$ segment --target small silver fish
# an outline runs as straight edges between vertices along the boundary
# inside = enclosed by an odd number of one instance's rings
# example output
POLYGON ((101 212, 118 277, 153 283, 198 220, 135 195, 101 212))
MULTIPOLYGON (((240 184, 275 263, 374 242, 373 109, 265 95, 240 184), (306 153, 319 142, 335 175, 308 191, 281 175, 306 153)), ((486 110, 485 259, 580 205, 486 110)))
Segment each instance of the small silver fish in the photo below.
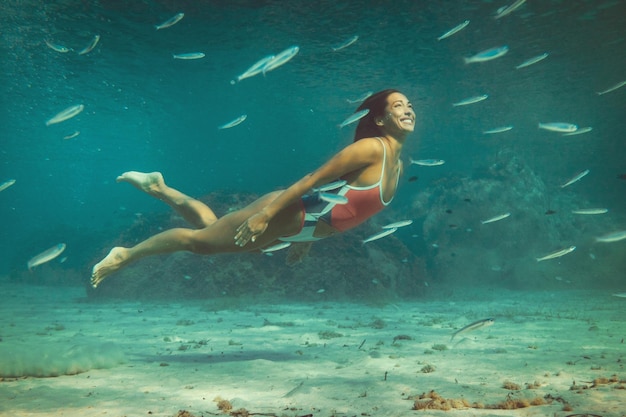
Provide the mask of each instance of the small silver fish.
POLYGON ((591 127, 581 127, 583 128, 578 128, 577 130, 573 132, 563 133, 562 136, 571 136, 578 135, 582 134, 587 133, 593 130, 593 128, 591 127))
POLYGON ((493 325, 495 321, 492 317, 476 321, 454 332, 451 336, 450 341, 452 341, 457 335, 493 325))
MULTIPOLYGON (((262 58, 256 62, 250 67, 245 71, 237 77, 237 82, 242 80, 256 75, 262 72, 265 65, 275 57, 275 55, 269 55, 262 58)), ((234 80, 230 83, 234 85, 234 80)))
POLYGON ((495 128, 488 130, 483 131, 482 133, 485 134, 495 134, 505 132, 513 129, 513 126, 509 125, 510 126, 504 126, 495 128))
POLYGON ((536 258, 537 262, 557 258, 563 256, 572 252, 576 249, 576 246, 571 246, 568 248, 566 248, 549 254, 539 258, 536 258))
POLYGON ((367 238, 362 242, 363 244, 380 239, 389 235, 397 231, 397 228, 388 228, 390 229, 386 229, 367 238))
POLYGON ((492 60, 500 57, 506 54, 509 50, 508 46, 504 45, 505 46, 496 47, 485 50, 474 55, 473 56, 464 58, 464 62, 467 64, 471 63, 484 62, 492 60))
POLYGON ((283 65, 292 59, 298 53, 300 48, 297 46, 293 46, 286 49, 278 54, 263 65, 262 69, 262 73, 264 74, 277 68, 283 65))
POLYGON ((276 251, 287 248, 291 245, 291 242, 282 242, 265 248, 259 249, 264 253, 268 253, 276 251))
POLYGON ((47 40, 45 40, 46 45, 50 48, 57 52, 62 53, 66 53, 70 51, 70 49, 62 45, 53 43, 47 40))
POLYGON ((1 184, 0 185, 0 191, 2 191, 8 188, 13 185, 16 181, 15 179, 11 179, 6 181, 1 184))
POLYGON ((455 34, 465 28, 470 22, 469 20, 465 20, 465 21, 451 29, 446 32, 442 35, 437 38, 437 40, 441 40, 451 36, 455 34))
POLYGON ((626 298, 626 292, 622 292, 624 293, 615 293, 611 295, 617 297, 622 298, 626 298))
POLYGON ((572 210, 573 215, 574 214, 589 215, 593 215, 604 214, 608 212, 608 209, 604 208, 588 208, 586 209, 580 209, 572 210))
POLYGON ((100 35, 95 35, 94 37, 88 45, 80 51, 79 50, 78 55, 82 55, 86 54, 90 52, 95 48, 98 43, 100 39, 100 35))
POLYGON ((71 134, 64 136, 63 139, 66 140, 72 139, 80 135, 80 131, 76 131, 71 134))
POLYGON ((191 53, 187 53, 173 54, 173 58, 176 59, 187 60, 191 60, 200 59, 205 57, 205 54, 201 52, 189 52, 191 53))
POLYGON ((240 124, 246 120, 247 116, 248 115, 244 114, 229 122, 222 125, 217 128, 220 129, 226 129, 234 127, 240 124))
POLYGON ((58 256, 64 251, 66 247, 66 243, 61 243, 46 250, 33 257, 27 262, 27 266, 29 270, 37 266, 47 262, 54 259, 58 256))
POLYGON ((320 191, 319 196, 320 199, 330 203, 336 204, 343 205, 348 203, 348 198, 342 195, 340 195, 329 193, 321 192, 320 191))
POLYGON ((445 164, 445 160, 439 159, 426 159, 416 160, 410 159, 410 164, 413 164, 423 166, 437 166, 445 164))
POLYGON ((356 99, 346 99, 347 102, 351 104, 361 103, 362 102, 366 99, 370 97, 373 93, 373 91, 368 91, 356 99))
POLYGON ((355 113, 343 121, 338 127, 342 128, 359 120, 366 116, 369 112, 371 110, 367 109, 365 109, 355 113))
POLYGON ((175 15, 161 24, 155 25, 156 30, 164 29, 172 26, 179 22, 184 16, 184 13, 180 12, 175 15))
POLYGON ((539 122, 537 126, 541 129, 556 132, 566 133, 575 132, 579 127, 575 124, 560 122, 549 122, 545 123, 539 122))
POLYGON ((543 54, 533 57, 523 62, 514 68, 519 69, 524 68, 539 62, 548 57, 550 55, 547 53, 543 53, 543 54))
POLYGON ((480 102, 481 101, 486 100, 488 97, 487 93, 483 95, 475 96, 464 99, 458 102, 451 104, 456 107, 459 106, 463 106, 480 102))
POLYGON ((59 123, 74 117, 80 113, 84 110, 84 104, 78 104, 80 105, 75 105, 67 108, 54 116, 47 121, 46 122, 46 126, 50 126, 50 125, 59 123))
POLYGON ((512 214, 508 212, 503 214, 495 216, 486 220, 481 221, 482 224, 486 224, 495 222, 506 218, 510 216, 512 214))
POLYGON ((348 182, 345 180, 338 180, 333 182, 332 182, 313 189, 314 192, 324 192, 331 191, 344 186, 348 182))
POLYGON ((355 43, 359 38, 358 34, 353 36, 346 41, 332 48, 333 51, 336 52, 346 48, 351 45, 355 43))
POLYGON ((622 230, 624 231, 618 231, 606 234, 595 239, 598 242, 609 243, 619 241, 625 239, 626 239, 626 230, 622 230))
POLYGON ((387 229, 404 227, 412 224, 413 222, 413 220, 407 219, 409 220, 404 220, 391 223, 381 227, 384 229, 387 229))
POLYGON ((616 90, 626 85, 626 80, 625 80, 616 84, 605 90, 598 92, 597 91, 597 95, 602 95, 616 90))
POLYGON ((515 2, 508 6, 503 7, 499 9, 494 17, 496 19, 502 18, 503 17, 511 13, 525 3, 526 0, 516 0, 515 2))
POLYGON ((588 174, 589 174, 590 170, 588 169, 581 172, 573 177, 565 183, 560 186, 562 188, 564 188, 578 181, 588 174))

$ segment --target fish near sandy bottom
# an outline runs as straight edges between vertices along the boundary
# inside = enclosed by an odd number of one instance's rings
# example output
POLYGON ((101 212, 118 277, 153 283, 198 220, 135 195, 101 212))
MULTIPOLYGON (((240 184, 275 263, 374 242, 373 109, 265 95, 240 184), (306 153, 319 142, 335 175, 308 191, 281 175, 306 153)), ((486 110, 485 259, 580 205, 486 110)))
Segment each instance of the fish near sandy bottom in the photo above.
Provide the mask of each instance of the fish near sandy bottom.
POLYGON ((451 341, 458 335, 464 333, 472 331, 493 325, 495 321, 492 317, 476 321, 452 333, 450 340, 451 341))
POLYGON ((54 259, 58 256, 64 251, 66 247, 66 243, 60 243, 44 251, 33 257, 27 262, 27 266, 29 270, 37 266, 50 261, 54 259))

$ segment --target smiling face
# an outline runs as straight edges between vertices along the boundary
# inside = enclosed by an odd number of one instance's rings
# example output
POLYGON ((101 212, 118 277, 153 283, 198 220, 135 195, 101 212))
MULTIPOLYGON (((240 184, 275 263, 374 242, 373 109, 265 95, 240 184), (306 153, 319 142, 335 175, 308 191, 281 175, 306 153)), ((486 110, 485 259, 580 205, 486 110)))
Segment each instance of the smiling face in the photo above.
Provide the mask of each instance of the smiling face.
POLYGON ((375 122, 384 132, 394 136, 404 136, 414 131, 415 125, 415 114, 412 105, 406 96, 398 92, 394 92, 387 97, 387 105, 385 108, 384 115, 376 119, 375 122))
POLYGON ((355 133, 354 140, 356 141, 365 138, 384 136, 388 136, 403 140, 409 133, 413 132, 415 124, 415 114, 409 101, 406 96, 399 91, 394 89, 388 89, 377 92, 369 97, 357 108, 356 112, 368 109, 369 113, 359 121, 355 133))

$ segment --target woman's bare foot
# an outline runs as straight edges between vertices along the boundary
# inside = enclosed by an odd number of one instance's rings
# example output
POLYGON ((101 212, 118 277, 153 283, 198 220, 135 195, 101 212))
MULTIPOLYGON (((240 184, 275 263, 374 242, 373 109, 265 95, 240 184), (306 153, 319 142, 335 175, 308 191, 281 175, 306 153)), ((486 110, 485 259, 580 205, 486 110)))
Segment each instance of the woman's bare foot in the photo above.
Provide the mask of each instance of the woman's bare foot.
POLYGON ((125 182, 129 183, 138 189, 152 196, 158 196, 162 191, 165 186, 164 180, 162 174, 159 172, 144 173, 135 171, 128 171, 117 177, 116 182, 125 182))
POLYGON ((92 271, 91 282, 92 287, 95 288, 109 275, 120 269, 127 263, 128 257, 128 249, 121 247, 114 247, 105 258, 94 266, 92 271))

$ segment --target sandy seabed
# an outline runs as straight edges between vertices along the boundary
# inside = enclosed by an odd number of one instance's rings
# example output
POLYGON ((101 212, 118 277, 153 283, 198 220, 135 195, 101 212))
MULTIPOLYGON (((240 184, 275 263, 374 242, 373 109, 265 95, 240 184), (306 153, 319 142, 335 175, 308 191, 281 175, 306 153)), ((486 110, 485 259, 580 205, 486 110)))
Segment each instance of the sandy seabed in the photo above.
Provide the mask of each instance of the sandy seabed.
POLYGON ((307 416, 542 416, 597 415, 605 417, 626 417, 626 319, 626 300, 601 291, 516 292, 504 291, 460 292, 452 299, 388 303, 378 306, 336 302, 257 304, 229 309, 214 300, 178 302, 87 301, 83 288, 61 288, 0 284, 4 297, 0 319, 0 416, 178 416, 182 409, 194 416, 228 415, 307 416), (451 341, 451 334, 469 323, 489 317, 496 319, 492 326, 459 334, 451 341), (413 410, 416 405, 426 408, 449 405, 462 407, 450 410, 413 410), (523 408, 509 410, 485 407, 519 405, 523 408), (28 376, 67 373, 56 377, 28 376))

